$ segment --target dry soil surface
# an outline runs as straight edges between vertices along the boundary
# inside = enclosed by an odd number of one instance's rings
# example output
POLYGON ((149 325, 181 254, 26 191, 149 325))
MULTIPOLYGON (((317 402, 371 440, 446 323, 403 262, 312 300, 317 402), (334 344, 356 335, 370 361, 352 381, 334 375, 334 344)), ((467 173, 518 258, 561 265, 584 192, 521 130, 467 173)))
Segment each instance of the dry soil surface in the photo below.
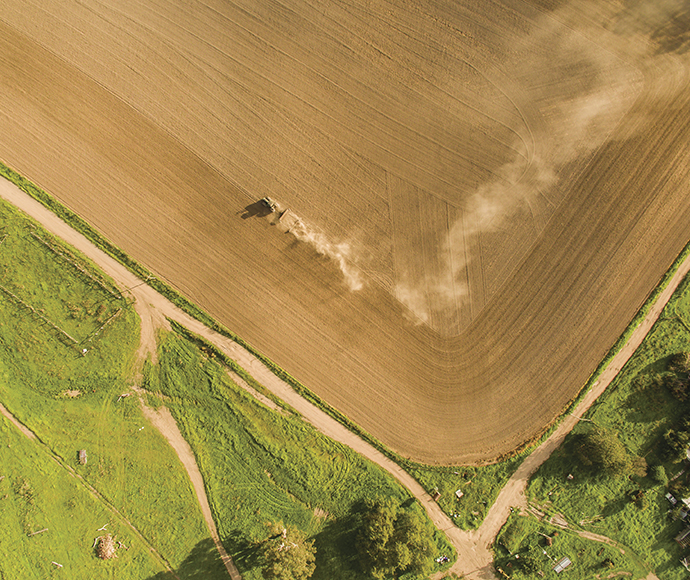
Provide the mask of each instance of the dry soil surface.
MULTIPOLYGON (((580 418, 605 390, 640 344, 658 318, 673 292, 690 270, 690 256, 683 262, 644 319, 575 409, 540 446, 529 455, 504 487, 478 530, 470 532, 459 530, 419 484, 398 465, 322 411, 301 397, 287 384, 273 374, 264 364, 234 342, 206 327, 180 310, 150 287, 141 284, 135 276, 42 206, 7 181, 0 179, 0 196, 26 212, 50 231, 83 252, 121 285, 134 295, 136 307, 142 321, 141 339, 138 356, 141 363, 146 356, 156 356, 155 330, 168 325, 166 318, 173 319, 208 340, 250 372, 255 379, 292 407, 324 434, 350 447, 387 470, 419 500, 438 529, 443 530, 458 551, 458 559, 451 571, 479 580, 495 578, 490 547, 513 507, 526 508, 525 492, 529 478, 562 442, 580 418)), ((210 511, 201 476, 192 452, 167 409, 156 411, 141 403, 147 416, 165 436, 180 458, 191 479, 211 533, 231 577, 239 579, 239 574, 222 546, 210 511)), ((8 413, 0 404, 0 413, 8 413)), ((650 574, 649 579, 654 580, 655 576, 650 574)))
POLYGON ((114 4, 92 0, 5 0, 0 18, 0 158, 53 194, 118 245, 369 432, 401 454, 426 462, 448 464, 492 459, 540 433, 573 398, 690 237, 690 123, 686 2, 643 3, 594 0, 404 0, 266 0, 123 0, 114 4), (291 226, 259 213, 255 202, 268 194, 290 209, 291 226))

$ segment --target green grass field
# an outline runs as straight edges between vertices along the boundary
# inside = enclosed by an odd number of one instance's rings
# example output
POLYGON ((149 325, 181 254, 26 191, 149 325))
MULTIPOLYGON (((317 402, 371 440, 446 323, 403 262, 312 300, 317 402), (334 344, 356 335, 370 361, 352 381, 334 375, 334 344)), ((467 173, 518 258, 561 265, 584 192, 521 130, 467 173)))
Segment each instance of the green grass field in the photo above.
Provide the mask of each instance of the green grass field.
MULTIPOLYGON (((670 503, 665 499, 666 486, 652 479, 649 475, 615 478, 592 472, 579 462, 573 448, 576 436, 592 428, 592 423, 585 421, 579 423, 564 443, 533 477, 529 487, 530 497, 552 513, 560 512, 574 526, 607 536, 626 546, 663 580, 685 579, 688 573, 678 561, 685 552, 672 540, 685 525, 669 516, 670 503), (644 500, 633 502, 631 494, 643 492, 644 500), (574 480, 566 480, 567 473, 573 473, 574 480)), ((688 405, 675 399, 667 388, 658 382, 657 377, 666 370, 667 361, 671 355, 690 350, 690 290, 686 278, 666 307, 659 320, 638 350, 585 417, 596 425, 614 430, 631 456, 643 456, 649 466, 662 465, 671 477, 685 467, 668 459, 663 452, 663 434, 687 414, 688 405)))
POLYGON ((598 578, 623 577, 644 578, 648 572, 623 548, 580 537, 576 532, 540 522, 535 518, 512 514, 508 521, 499 534, 494 546, 496 556, 494 562, 495 568, 515 580, 534 578, 557 578, 565 576, 570 579, 587 580, 598 578), (568 558, 571 562, 563 572, 558 573, 553 569, 564 558, 568 558))
POLYGON ((0 542, 0 579, 25 579, 64 578, 90 580, 94 578, 147 578, 161 571, 161 566, 135 534, 62 467, 55 463, 41 445, 28 439, 4 417, 0 417, 0 542), (104 526, 122 545, 116 558, 106 561, 98 559, 93 546, 96 538, 103 535, 106 531, 97 531, 104 526))
MULTIPOLYGON (((327 438, 289 411, 280 413, 267 408, 236 385, 219 359, 207 348, 201 348, 175 332, 165 334, 161 344, 158 367, 146 366, 146 387, 169 398, 166 402, 195 453, 202 472, 222 540, 246 580, 260 579, 259 544, 269 536, 268 524, 280 521, 298 527, 316 541, 317 555, 315 579, 363 579, 354 545, 363 502, 376 496, 389 496, 422 513, 421 507, 387 474, 346 447, 327 438)), ((438 554, 452 555, 452 549, 441 534, 435 533, 438 554)))
POLYGON ((437 468, 414 464, 406 465, 407 470, 417 479, 428 492, 432 493, 437 490, 442 494, 437 503, 457 526, 465 530, 478 528, 501 490, 523 460, 525 455, 519 455, 496 464, 478 467, 468 466, 437 468), (459 490, 463 495, 459 500, 454 493, 459 490))
MULTIPOLYGON (((135 397, 117 399, 128 390, 132 379, 134 354, 138 343, 138 319, 133 309, 87 260, 62 245, 14 209, 4 203, 0 207, 0 282, 12 295, 0 291, 0 401, 54 453, 78 473, 129 520, 174 569, 189 569, 190 554, 204 552, 210 539, 186 473, 166 440, 145 421, 135 397), (78 465, 77 450, 87 449, 88 464, 78 465), (61 255, 36 239, 33 233, 48 241, 61 255), (63 331, 78 341, 76 345, 64 337, 63 331)), ((62 554, 60 546, 81 546, 83 531, 56 527, 55 532, 40 539, 46 550, 62 554)), ((208 578, 227 576, 216 557, 198 558, 188 577, 201 573, 208 578)), ((23 529, 15 509, 2 512, 0 527, 9 530, 23 529)), ((3 459, 2 469, 20 473, 23 468, 21 452, 3 459)), ((147 578, 144 568, 126 567, 116 574, 118 578, 147 578)), ((51 471, 58 467, 48 455, 33 468, 51 471)), ((115 577, 107 564, 101 564, 102 576, 86 571, 84 577, 115 577)), ((47 505, 51 494, 41 492, 47 505)), ((90 547, 82 557, 92 558, 90 547)), ((30 484, 39 490, 39 483, 32 480, 30 484)), ((9 574, 7 578, 26 578, 9 574)))

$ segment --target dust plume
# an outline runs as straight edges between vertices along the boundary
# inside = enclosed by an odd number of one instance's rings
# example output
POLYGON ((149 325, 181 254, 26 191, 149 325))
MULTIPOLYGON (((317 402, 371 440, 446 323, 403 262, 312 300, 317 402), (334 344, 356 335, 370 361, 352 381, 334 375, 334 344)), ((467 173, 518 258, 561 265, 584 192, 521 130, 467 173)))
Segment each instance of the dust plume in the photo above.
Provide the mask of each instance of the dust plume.
POLYGON ((351 244, 347 242, 334 243, 327 236, 306 224, 302 219, 292 215, 290 223, 286 231, 295 237, 298 241, 306 243, 313 247, 318 254, 325 256, 334 261, 340 269, 347 287, 352 291, 359 291, 363 286, 362 274, 354 262, 354 255, 351 244))
MULTIPOLYGON (((527 157, 518 155, 494 170, 494 178, 479 185, 472 191, 458 192, 456 206, 462 216, 449 226, 447 234, 437 249, 439 260, 428 260, 413 273, 401 271, 395 289, 396 298, 408 309, 411 320, 436 327, 432 320, 443 321, 458 316, 458 312, 470 299, 467 281, 472 288, 471 276, 486 276, 484 265, 470 273, 469 264, 480 259, 479 251, 485 251, 488 244, 511 238, 510 232, 531 230, 532 240, 536 237, 563 199, 560 171, 570 163, 594 152, 606 142, 633 105, 643 86, 641 71, 592 40, 597 38, 597 28, 577 31, 563 24, 567 16, 541 19, 530 33, 511 47, 512 56, 506 59, 505 69, 515 79, 520 79, 521 87, 530 102, 532 118, 524 116, 523 141, 531 144, 527 157), (506 235, 487 237, 496 231, 506 235), (467 250, 481 244, 483 250, 467 250), (540 123, 531 123, 535 117, 540 123)), ((501 259, 516 264, 526 250, 494 246, 490 250, 501 259)), ((643 58, 653 58, 653 49, 649 45, 643 58)), ((471 317, 482 306, 475 300, 471 317)))

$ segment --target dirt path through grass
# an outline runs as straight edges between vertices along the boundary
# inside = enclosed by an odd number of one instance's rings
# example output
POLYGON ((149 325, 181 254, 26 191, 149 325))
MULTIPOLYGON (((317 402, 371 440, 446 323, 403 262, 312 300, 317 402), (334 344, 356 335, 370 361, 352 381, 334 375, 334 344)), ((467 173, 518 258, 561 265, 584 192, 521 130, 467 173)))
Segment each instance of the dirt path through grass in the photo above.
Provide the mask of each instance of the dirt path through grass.
POLYGON ((4 416, 20 430, 25 436, 32 440, 37 440, 37 438, 33 432, 20 422, 0 403, 0 413, 4 416))
MULTIPOLYGON (((643 320, 620 351, 612 360, 596 382, 571 414, 565 417, 555 431, 536 449, 526 458, 501 491, 475 535, 471 540, 479 546, 486 546, 492 542, 509 516, 511 507, 526 508, 527 502, 525 493, 529 479, 561 444, 567 435, 613 380, 639 346, 660 315, 664 307, 677 287, 690 270, 690 258, 686 258, 643 320)), ((459 560, 452 570, 459 573, 472 572, 459 560)), ((655 574, 649 574, 648 579, 656 578, 655 574)), ((483 578, 472 574, 468 578, 483 578)))
MULTIPOLYGON (((30 215, 51 232, 77 248, 91 259, 120 284, 130 289, 139 304, 146 305, 141 321, 163 316, 174 320, 211 342, 245 369, 259 382, 299 412, 309 422, 326 435, 350 447, 387 470, 419 500, 436 526, 445 532, 458 551, 458 560, 451 570, 472 579, 483 580, 495 578, 491 564, 492 560, 490 545, 509 515, 511 506, 526 506, 525 492, 528 479, 560 444, 579 419, 607 387, 647 334, 675 289, 690 269, 690 258, 686 259, 648 314, 619 353, 613 359, 594 386, 579 404, 571 416, 567 416, 549 438, 529 456, 506 484, 478 530, 471 532, 459 530, 419 484, 398 465, 322 411, 301 397, 287 384, 277 377, 259 360, 235 342, 211 330, 182 311, 139 279, 48 210, 6 180, 0 180, 0 196, 30 215)), ((149 349, 153 343, 147 342, 149 349)))
MULTIPOLYGON (((228 573, 233 580, 241 580, 241 575, 222 544, 212 514, 206 493, 202 476, 195 459, 192 449, 182 435, 174 418, 166 406, 155 409, 147 405, 141 388, 134 386, 133 390, 137 393, 142 413, 165 438, 178 456, 190 479, 205 521, 220 557, 228 573)), ((137 372, 135 381, 137 385, 141 383, 143 365, 147 358, 156 361, 157 355, 156 329, 170 327, 164 316, 147 302, 147 298, 141 290, 142 286, 127 289, 135 300, 134 306, 140 318, 140 343, 136 357, 137 372)))

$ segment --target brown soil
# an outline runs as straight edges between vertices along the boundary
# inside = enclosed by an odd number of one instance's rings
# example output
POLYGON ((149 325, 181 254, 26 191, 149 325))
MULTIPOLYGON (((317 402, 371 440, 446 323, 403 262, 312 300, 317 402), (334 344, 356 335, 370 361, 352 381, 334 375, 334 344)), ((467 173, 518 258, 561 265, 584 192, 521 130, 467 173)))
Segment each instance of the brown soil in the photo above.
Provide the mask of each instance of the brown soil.
POLYGON ((683 186, 690 176, 690 89, 684 38, 667 26, 684 3, 671 0, 641 14, 617 1, 397 2, 278 0, 265 3, 209 0, 128 2, 7 0, 0 27, 0 157, 76 211, 117 244, 376 437, 405 456, 432 463, 474 462, 494 458, 538 434, 572 399, 690 236, 690 199, 683 186), (278 200, 309 227, 298 238, 243 210, 267 194, 278 200), (360 276, 364 287, 354 292, 343 280, 345 275, 360 276))
MULTIPOLYGON (((418 483, 399 466, 325 413, 301 397, 252 355, 232 341, 214 332, 181 311, 149 287, 140 285, 133 275, 50 212, 8 182, 0 179, 0 195, 39 221, 46 228, 83 252, 121 285, 131 289, 142 324, 141 339, 138 358, 140 362, 156 351, 155 328, 168 325, 166 318, 173 319, 205 338, 250 372, 255 379, 288 404, 324 434, 350 447, 387 470, 418 499, 437 528, 444 531, 457 550, 458 560, 451 570, 477 580, 494 579, 490 546, 509 515, 511 507, 527 508, 525 492, 528 479, 562 442, 580 418, 605 390, 640 344, 655 322, 674 291, 690 270, 690 257, 684 261, 656 302, 624 346, 585 395, 572 414, 565 417, 553 433, 529 455, 504 487, 478 530, 467 532, 458 529, 418 483)), ((190 449, 166 407, 157 412, 144 406, 145 412, 154 425, 163 433, 176 451, 190 475, 207 522, 229 571, 233 565, 222 549, 208 506, 202 479, 190 449)), ((15 421, 0 404, 0 411, 15 421)), ((649 580, 657 578, 650 572, 649 580)))

